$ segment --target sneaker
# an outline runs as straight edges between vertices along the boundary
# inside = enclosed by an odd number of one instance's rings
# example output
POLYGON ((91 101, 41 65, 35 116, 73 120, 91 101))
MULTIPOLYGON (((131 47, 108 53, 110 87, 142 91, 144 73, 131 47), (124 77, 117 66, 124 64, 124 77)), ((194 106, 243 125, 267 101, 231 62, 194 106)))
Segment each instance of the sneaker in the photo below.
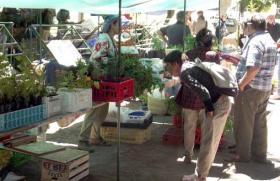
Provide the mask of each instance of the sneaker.
POLYGON ((202 177, 198 177, 197 175, 193 174, 191 175, 184 175, 182 179, 182 181, 206 181, 206 178, 202 177))
POLYGON ((94 149, 93 145, 89 144, 89 142, 85 141, 79 141, 78 145, 78 149, 81 150, 87 151, 91 153, 95 152, 94 151, 94 149))
POLYGON ((192 163, 192 156, 188 155, 185 155, 184 162, 188 164, 192 163))
POLYGON ((17 175, 13 172, 9 172, 6 177, 5 177, 3 181, 18 181, 23 180, 26 178, 23 176, 19 176, 17 175))
POLYGON ((96 146, 106 146, 104 147, 108 146, 112 146, 111 143, 108 142, 103 139, 93 139, 89 142, 93 145, 96 146))

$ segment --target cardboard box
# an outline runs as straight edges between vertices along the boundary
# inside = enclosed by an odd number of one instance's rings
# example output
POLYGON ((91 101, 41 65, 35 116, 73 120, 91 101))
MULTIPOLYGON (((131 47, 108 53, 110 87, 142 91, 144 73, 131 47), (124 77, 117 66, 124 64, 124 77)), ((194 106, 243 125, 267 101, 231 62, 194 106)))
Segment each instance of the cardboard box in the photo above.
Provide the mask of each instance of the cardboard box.
MULTIPOLYGON (((121 128, 120 133, 121 131, 121 142, 125 143, 140 144, 141 144, 151 139, 151 124, 149 127, 145 129, 133 128, 121 128)), ((101 135, 105 140, 110 141, 117 141, 117 127, 108 127, 102 126, 101 129, 101 135)))

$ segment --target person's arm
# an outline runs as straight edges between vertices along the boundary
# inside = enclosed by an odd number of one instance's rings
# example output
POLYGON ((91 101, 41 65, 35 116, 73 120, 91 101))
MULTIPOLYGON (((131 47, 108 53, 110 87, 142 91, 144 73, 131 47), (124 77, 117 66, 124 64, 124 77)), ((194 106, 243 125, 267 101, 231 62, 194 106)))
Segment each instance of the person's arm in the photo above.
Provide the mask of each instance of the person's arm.
POLYGON ((245 90, 243 89, 253 80, 260 70, 260 68, 258 67, 248 67, 246 72, 242 78, 239 83, 239 89, 241 92, 245 90))
POLYGON ((166 36, 167 32, 167 27, 165 27, 161 28, 161 29, 157 31, 157 33, 160 37, 160 38, 166 42, 168 42, 168 40, 166 36))
POLYGON ((247 69, 244 75, 239 82, 239 87, 240 91, 243 91, 246 86, 253 80, 258 73, 260 71, 263 57, 263 53, 262 49, 258 46, 253 44, 254 45, 250 45, 248 51, 246 59, 246 65, 247 69))

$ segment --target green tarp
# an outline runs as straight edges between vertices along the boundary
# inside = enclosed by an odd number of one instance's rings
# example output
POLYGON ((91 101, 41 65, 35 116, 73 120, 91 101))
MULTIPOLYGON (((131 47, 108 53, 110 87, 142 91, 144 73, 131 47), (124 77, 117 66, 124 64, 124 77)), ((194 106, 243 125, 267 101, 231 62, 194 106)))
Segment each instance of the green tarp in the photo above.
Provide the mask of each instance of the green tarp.
MULTIPOLYGON (((117 14, 119 5, 118 4, 118 0, 0 0, 0 7, 28 8, 40 9, 45 8, 55 8, 53 9, 61 8, 83 12, 88 12, 96 14, 117 14)), ((184 0, 122 0, 122 10, 124 13, 135 12, 152 12, 165 10, 176 9, 184 9, 184 0)), ((198 10, 218 8, 219 6, 219 0, 186 0, 187 6, 187 10, 194 10, 194 9, 198 10)))

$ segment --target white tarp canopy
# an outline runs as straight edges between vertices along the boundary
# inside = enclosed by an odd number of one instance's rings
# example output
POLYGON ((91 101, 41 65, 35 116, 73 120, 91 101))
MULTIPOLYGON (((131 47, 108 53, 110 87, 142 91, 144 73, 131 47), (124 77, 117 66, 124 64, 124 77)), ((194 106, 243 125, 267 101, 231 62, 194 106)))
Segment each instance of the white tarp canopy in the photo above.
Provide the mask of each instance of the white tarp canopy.
MULTIPOLYGON (((50 8, 55 9, 60 8, 77 11, 84 12, 88 12, 96 14, 117 14, 119 5, 118 4, 119 0, 0 0, 0 7, 21 8, 31 8, 35 9, 50 8)), ((179 10, 184 10, 184 0, 122 0, 122 13, 139 12, 152 12, 164 10, 172 10, 170 9, 179 10)), ((213 9, 219 7, 219 0, 186 0, 186 4, 187 10, 196 10, 213 9)))

